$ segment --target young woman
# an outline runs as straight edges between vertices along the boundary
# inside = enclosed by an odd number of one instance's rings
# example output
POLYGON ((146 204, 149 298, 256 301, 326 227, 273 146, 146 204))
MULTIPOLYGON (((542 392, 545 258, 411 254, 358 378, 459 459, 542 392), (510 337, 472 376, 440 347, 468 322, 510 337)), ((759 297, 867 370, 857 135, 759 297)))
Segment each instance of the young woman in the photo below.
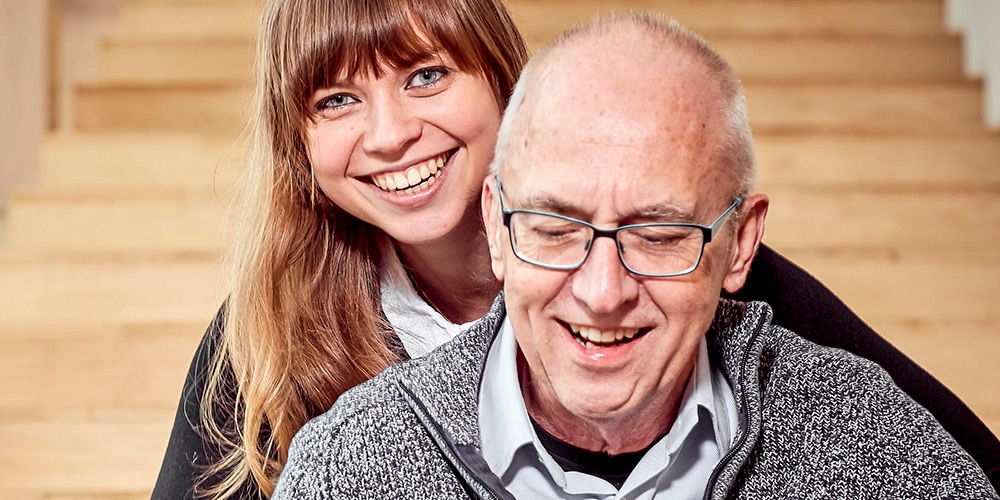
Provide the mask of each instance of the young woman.
POLYGON ((240 498, 270 495, 293 435, 308 419, 328 409, 342 392, 380 372, 390 364, 428 351, 486 312, 500 287, 489 272, 488 253, 478 211, 480 190, 492 155, 502 110, 527 55, 525 45, 500 0, 273 0, 265 6, 260 29, 251 130, 251 157, 235 209, 235 236, 228 266, 231 278, 229 300, 197 355, 174 438, 194 445, 195 452, 165 464, 154 496, 174 499, 190 495, 191 478, 198 492, 208 498, 240 498))
MULTIPOLYGON (((499 0, 270 0, 265 7, 258 40, 256 85, 251 126, 251 156, 235 208, 235 235, 228 265, 231 278, 229 299, 209 329, 192 364, 153 498, 266 498, 273 489, 294 433, 309 419, 327 410, 341 393, 396 362, 421 355, 455 335, 464 324, 484 314, 501 286, 493 280, 478 212, 480 187, 488 168, 503 107, 527 55, 525 43, 499 0)), ((922 389, 934 380, 872 332, 817 281, 766 248, 753 270, 745 299, 770 299, 775 306, 777 322, 819 342, 851 349, 860 355, 872 345, 888 370, 901 365, 922 389)), ((949 393, 937 384, 930 393, 949 393)))

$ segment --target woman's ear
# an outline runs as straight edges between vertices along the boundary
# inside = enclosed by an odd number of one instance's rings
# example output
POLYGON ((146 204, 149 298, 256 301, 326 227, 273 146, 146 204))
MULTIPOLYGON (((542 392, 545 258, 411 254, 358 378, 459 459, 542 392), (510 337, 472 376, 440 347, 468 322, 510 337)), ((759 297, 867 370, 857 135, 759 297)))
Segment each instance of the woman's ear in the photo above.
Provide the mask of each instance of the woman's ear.
POLYGON ((492 269, 498 281, 503 282, 504 277, 502 243, 502 224, 500 216, 500 206, 497 188, 497 179, 491 175, 484 180, 481 201, 481 208, 484 226, 488 241, 491 258, 492 269))
POLYGON ((767 195, 760 193, 747 196, 742 203, 741 214, 730 259, 728 272, 723 282, 723 289, 730 294, 735 294, 744 286, 753 260, 761 244, 765 225, 765 217, 770 203, 767 195))

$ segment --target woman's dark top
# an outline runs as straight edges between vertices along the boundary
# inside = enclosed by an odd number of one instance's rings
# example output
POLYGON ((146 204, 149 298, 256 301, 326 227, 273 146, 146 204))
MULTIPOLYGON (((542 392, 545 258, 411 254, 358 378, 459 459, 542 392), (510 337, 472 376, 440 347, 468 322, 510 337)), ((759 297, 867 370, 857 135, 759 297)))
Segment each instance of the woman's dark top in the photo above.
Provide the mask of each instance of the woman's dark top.
MULTIPOLYGON (((933 414, 941 424, 981 466, 996 490, 1000 491, 1000 442, 977 416, 947 388, 870 328, 827 288, 815 278, 768 247, 763 246, 752 264, 747 284, 734 298, 741 300, 758 300, 768 302, 774 311, 774 322, 817 344, 843 349, 877 363, 887 371, 898 386, 933 414)), ((170 500, 193 499, 192 489, 195 477, 201 473, 206 465, 218 459, 219 454, 215 446, 205 441, 197 431, 200 400, 206 381, 206 375, 223 327, 224 306, 216 316, 197 351, 187 376, 164 459, 152 496, 152 500, 170 500)), ((254 485, 245 484, 238 500, 264 498, 254 485)))

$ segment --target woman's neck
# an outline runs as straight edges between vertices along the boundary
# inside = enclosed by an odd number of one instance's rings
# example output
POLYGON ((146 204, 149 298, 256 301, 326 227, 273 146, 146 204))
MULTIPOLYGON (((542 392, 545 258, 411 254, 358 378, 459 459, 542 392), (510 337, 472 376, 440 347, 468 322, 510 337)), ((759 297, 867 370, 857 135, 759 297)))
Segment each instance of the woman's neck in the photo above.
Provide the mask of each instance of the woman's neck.
POLYGON ((414 245, 408 245, 395 242, 400 258, 408 272, 418 293, 432 306, 451 322, 459 324, 474 320, 485 315, 501 287, 492 273, 488 244, 477 211, 469 210, 474 217, 466 216, 458 228, 440 240, 414 245))

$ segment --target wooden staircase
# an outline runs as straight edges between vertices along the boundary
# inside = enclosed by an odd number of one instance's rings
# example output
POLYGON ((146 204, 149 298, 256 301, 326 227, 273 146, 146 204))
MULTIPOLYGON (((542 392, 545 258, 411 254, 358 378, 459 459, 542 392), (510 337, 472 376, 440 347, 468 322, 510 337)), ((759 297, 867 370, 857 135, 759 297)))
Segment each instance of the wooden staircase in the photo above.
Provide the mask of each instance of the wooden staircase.
MULTIPOLYGON (((5 247, 0 250, 0 445, 0 499, 127 500, 148 498, 160 464, 187 366, 200 338, 225 293, 219 282, 220 252, 226 237, 223 213, 245 153, 238 138, 245 121, 258 2, 241 0, 127 0, 115 35, 102 41, 100 77, 75 88, 75 132, 47 138, 40 184, 11 196, 5 247)), ((962 79, 959 40, 943 31, 939 0, 574 0, 509 0, 510 8, 533 48, 595 12, 632 7, 665 11, 704 36, 732 62, 744 79, 760 165, 759 187, 773 197, 765 241, 822 279, 868 322, 962 397, 996 432, 1000 432, 1000 373, 995 368, 1000 351, 1000 134, 982 128, 979 84, 962 79)))

